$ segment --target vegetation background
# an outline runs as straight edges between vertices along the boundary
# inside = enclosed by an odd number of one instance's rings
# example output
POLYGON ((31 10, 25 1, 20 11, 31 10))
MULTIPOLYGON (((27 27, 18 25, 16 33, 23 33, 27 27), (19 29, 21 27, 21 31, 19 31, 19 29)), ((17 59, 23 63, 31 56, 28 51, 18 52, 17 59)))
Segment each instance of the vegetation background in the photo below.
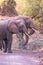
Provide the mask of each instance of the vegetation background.
POLYGON ((22 15, 31 16, 32 17, 34 22, 36 24, 36 28, 37 26, 40 31, 41 29, 41 33, 43 33, 43 0, 22 0, 24 1, 20 0, 0 0, 0 15, 4 15, 5 17, 5 15, 9 16, 13 16, 22 15))

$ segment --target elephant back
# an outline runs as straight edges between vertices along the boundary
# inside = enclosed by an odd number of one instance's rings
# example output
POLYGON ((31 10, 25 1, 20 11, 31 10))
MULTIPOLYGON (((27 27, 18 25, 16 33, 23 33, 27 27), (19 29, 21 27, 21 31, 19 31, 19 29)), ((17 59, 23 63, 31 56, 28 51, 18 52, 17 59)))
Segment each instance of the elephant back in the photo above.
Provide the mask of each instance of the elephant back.
POLYGON ((8 25, 9 20, 0 20, 0 26, 2 26, 7 27, 8 25))

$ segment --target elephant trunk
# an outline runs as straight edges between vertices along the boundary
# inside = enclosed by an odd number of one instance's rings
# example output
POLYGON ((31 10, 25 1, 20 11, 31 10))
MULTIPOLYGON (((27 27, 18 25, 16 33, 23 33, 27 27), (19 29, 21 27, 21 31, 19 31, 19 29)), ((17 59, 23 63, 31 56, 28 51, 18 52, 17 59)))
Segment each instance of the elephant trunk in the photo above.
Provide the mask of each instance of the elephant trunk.
POLYGON ((23 31, 25 35, 29 37, 28 30, 24 24, 23 29, 23 31))

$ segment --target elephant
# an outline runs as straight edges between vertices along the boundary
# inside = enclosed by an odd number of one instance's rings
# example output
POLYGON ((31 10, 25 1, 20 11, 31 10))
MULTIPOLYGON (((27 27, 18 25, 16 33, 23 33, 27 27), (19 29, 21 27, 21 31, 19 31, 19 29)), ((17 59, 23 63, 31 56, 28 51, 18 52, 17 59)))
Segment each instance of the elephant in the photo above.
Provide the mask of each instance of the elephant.
POLYGON ((11 53, 12 51, 11 52, 12 39, 12 34, 19 34, 19 31, 21 33, 22 31, 25 35, 29 36, 28 33, 27 29, 24 23, 24 20, 23 19, 17 20, 11 20, 7 19, 9 20, 0 20, 0 40, 6 41, 5 42, 5 47, 4 52, 6 52, 11 53))
MULTIPOLYGON (((35 33, 36 29, 37 31, 35 24, 33 22, 32 18, 28 16, 16 16, 12 19, 15 20, 24 20, 24 23, 28 31, 29 28, 28 34, 29 34, 29 36, 26 35, 26 39, 25 44, 22 45, 25 46, 26 46, 28 42, 29 38, 29 37, 30 36, 35 33), (29 33, 29 32, 30 32, 31 33, 29 33)), ((21 34, 22 36, 21 37, 23 38, 23 31, 21 34)), ((18 34, 19 35, 19 39, 20 39, 20 35, 18 34)), ((20 44, 22 44, 21 42, 20 44)))

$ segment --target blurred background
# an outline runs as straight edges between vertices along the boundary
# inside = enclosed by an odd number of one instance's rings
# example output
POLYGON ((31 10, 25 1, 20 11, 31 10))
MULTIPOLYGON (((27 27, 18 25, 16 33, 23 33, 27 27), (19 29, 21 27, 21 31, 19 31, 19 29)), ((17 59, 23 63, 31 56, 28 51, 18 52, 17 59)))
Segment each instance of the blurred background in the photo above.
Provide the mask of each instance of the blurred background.
POLYGON ((0 0, 0 15, 5 16, 13 16, 22 15, 31 16, 33 18, 34 22, 42 34, 43 32, 43 0, 22 0, 24 1, 20 0, 0 0))

